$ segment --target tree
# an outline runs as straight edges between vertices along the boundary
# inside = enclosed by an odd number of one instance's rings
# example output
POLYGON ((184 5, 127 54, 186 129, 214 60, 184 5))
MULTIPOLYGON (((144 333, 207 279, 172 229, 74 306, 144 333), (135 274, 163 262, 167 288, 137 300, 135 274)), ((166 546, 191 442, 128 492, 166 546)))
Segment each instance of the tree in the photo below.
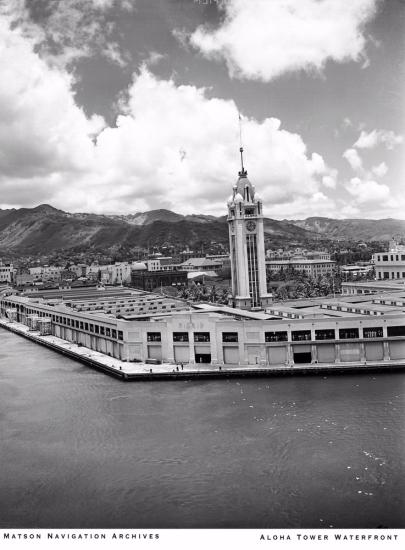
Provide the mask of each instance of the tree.
POLYGON ((284 283, 284 285, 280 285, 275 292, 274 297, 278 300, 282 301, 283 300, 287 300, 289 296, 287 287, 284 283))

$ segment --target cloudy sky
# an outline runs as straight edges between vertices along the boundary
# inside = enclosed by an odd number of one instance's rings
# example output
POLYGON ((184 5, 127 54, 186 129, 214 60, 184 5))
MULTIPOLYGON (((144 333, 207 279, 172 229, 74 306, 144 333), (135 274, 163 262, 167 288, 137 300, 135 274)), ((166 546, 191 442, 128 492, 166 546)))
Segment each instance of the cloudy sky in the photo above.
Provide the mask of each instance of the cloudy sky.
POLYGON ((378 218, 389 217, 405 218, 405 0, 187 0, 0 0, 0 208, 29 207, 44 203, 72 212, 129 213, 164 207, 182 213, 204 213, 222 215, 239 167, 238 111, 241 115, 246 164, 250 179, 265 202, 265 214, 278 219, 314 216, 378 218))

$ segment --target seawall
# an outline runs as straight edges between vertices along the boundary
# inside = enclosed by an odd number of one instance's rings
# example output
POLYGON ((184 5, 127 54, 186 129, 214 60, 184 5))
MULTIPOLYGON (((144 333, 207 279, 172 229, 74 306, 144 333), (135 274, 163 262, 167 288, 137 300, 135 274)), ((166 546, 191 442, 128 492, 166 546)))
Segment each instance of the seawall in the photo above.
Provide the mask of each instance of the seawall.
POLYGON ((1 318, 0 323, 1 327, 81 363, 98 370, 123 381, 136 381, 200 379, 255 377, 289 375, 330 375, 346 373, 389 372, 398 372, 405 369, 405 360, 396 360, 375 362, 304 364, 290 366, 282 365, 277 366, 237 365, 213 365, 185 364, 182 368, 172 364, 164 364, 128 363, 53 336, 42 336, 37 332, 29 330, 27 326, 1 318))

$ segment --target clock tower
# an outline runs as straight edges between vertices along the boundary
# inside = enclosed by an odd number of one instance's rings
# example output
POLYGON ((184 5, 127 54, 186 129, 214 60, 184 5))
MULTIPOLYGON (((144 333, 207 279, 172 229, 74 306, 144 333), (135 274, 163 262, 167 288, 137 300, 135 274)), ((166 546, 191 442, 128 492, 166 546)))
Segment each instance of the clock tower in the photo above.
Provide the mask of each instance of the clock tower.
POLYGON ((263 215, 262 202, 248 178, 243 163, 243 147, 240 147, 241 163, 241 170, 238 174, 239 178, 233 188, 233 192, 227 203, 228 209, 228 216, 232 285, 232 296, 233 306, 244 309, 262 309, 272 302, 272 295, 267 292, 264 241, 263 215))

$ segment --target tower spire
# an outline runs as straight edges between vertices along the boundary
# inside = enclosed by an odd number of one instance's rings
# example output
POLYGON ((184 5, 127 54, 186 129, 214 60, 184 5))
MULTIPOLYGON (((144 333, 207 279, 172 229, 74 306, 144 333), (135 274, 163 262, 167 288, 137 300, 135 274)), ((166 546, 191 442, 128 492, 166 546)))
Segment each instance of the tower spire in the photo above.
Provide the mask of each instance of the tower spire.
POLYGON ((240 150, 241 164, 241 171, 239 172, 239 176, 246 176, 247 172, 244 167, 243 158, 243 153, 244 151, 242 137, 242 119, 240 113, 241 112, 238 112, 239 122, 239 129, 240 147, 239 152, 240 150))

